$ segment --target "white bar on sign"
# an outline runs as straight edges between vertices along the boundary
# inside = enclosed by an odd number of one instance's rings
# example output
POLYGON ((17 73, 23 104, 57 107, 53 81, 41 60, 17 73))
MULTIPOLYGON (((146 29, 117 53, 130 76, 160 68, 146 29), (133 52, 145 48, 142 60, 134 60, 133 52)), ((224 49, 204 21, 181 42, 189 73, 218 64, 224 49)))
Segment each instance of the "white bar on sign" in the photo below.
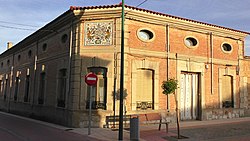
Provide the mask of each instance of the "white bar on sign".
POLYGON ((96 80, 96 78, 92 77, 87 77, 87 80, 96 80))

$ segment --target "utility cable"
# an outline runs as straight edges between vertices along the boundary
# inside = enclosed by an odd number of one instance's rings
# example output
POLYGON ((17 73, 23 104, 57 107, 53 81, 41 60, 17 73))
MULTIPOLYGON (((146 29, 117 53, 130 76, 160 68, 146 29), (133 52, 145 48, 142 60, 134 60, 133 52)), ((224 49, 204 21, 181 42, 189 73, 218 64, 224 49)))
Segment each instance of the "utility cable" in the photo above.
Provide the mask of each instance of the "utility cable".
MULTIPOLYGON (((136 6, 135 7, 137 8, 148 1, 149 0, 144 0, 144 1, 140 3, 136 6)), ((129 13, 131 10, 132 12, 132 9, 130 10, 126 12, 125 11, 125 15, 129 13)))
POLYGON ((22 26, 31 27, 41 27, 39 26, 31 25, 18 23, 9 22, 3 21, 0 20, 0 23, 9 24, 22 26))
POLYGON ((0 27, 14 29, 22 30, 33 31, 37 29, 34 29, 22 28, 10 26, 0 25, 0 27))
POLYGON ((148 1, 149 0, 144 0, 144 1, 140 3, 135 7, 137 8, 148 1))

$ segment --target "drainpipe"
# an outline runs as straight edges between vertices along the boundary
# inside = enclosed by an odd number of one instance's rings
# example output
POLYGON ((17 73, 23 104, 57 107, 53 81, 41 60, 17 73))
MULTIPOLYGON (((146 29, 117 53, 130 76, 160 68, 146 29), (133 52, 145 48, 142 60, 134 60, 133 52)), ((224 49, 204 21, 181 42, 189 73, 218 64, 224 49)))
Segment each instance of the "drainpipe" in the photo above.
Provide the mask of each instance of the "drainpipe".
POLYGON ((213 91, 213 84, 214 84, 213 80, 214 76, 213 72, 214 68, 213 61, 213 35, 211 31, 210 36, 210 52, 211 62, 210 60, 211 64, 211 94, 212 96, 214 92, 213 91))
MULTIPOLYGON (((113 94, 113 114, 114 118, 113 127, 115 127, 115 121, 116 123, 115 119, 116 111, 115 112, 116 108, 116 102, 115 104, 116 100, 116 88, 117 74, 117 53, 118 55, 116 48, 116 34, 114 34, 115 38, 114 36, 114 79, 113 94)), ((113 21, 115 22, 114 24, 115 26, 114 25, 115 29, 114 29, 116 32, 116 19, 113 21)))
POLYGON ((117 54, 115 51, 114 56, 114 85, 113 89, 114 87, 113 92, 113 113, 114 119, 113 126, 115 129, 115 121, 116 123, 115 118, 116 111, 115 113, 115 108, 116 104, 115 106, 116 98, 116 87, 117 73, 117 54))
POLYGON ((31 107, 32 105, 32 115, 33 113, 33 109, 35 97, 36 89, 36 83, 37 85, 36 81, 37 77, 36 79, 37 64, 38 49, 38 40, 36 43, 36 52, 34 60, 34 72, 33 73, 34 77, 34 81, 33 86, 34 84, 33 88, 33 92, 32 103, 31 107))
POLYGON ((72 38, 73 34, 73 21, 71 21, 71 25, 70 29, 71 27, 70 32, 70 38, 69 42, 70 40, 69 47, 69 57, 68 68, 69 72, 68 77, 68 89, 67 102, 66 107, 69 107, 69 101, 70 103, 69 98, 71 86, 71 82, 70 84, 71 78, 71 65, 72 61, 71 63, 72 59, 72 50, 73 36, 72 38))
MULTIPOLYGON (((170 49, 169 36, 170 38, 169 33, 169 24, 166 25, 167 31, 166 30, 167 34, 167 49, 166 47, 167 53, 167 81, 169 78, 169 59, 170 49)), ((167 110, 169 110, 169 103, 170 105, 169 100, 169 95, 167 95, 167 110)))
MULTIPOLYGON (((176 62, 176 80, 178 80, 178 53, 175 54, 175 60, 176 58, 175 62, 176 60, 175 64, 176 62)), ((179 89, 176 89, 175 93, 176 91, 176 96, 177 94, 177 90, 179 89)))

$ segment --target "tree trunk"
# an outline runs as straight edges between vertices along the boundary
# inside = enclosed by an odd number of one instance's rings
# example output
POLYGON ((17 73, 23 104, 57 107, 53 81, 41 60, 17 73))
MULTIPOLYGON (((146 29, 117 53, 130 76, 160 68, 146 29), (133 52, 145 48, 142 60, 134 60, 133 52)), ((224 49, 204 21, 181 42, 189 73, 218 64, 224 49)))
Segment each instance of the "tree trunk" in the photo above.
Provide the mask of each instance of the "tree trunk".
POLYGON ((176 120, 177 126, 177 134, 178 134, 177 138, 180 139, 181 138, 180 135, 180 129, 179 118, 179 114, 178 103, 177 96, 175 93, 175 97, 176 109, 176 118, 177 122, 176 120))

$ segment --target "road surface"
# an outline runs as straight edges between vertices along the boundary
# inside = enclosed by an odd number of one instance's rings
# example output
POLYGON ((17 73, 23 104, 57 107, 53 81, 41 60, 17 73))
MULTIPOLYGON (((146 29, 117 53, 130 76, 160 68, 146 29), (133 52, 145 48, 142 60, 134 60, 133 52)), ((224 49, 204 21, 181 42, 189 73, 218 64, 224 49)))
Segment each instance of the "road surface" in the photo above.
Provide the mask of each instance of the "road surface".
POLYGON ((69 130, 54 128, 45 124, 42 124, 33 120, 25 119, 27 118, 22 118, 15 116, 7 114, 1 113, 0 111, 0 141, 99 141, 86 135, 82 135, 75 133, 67 131, 69 130))

